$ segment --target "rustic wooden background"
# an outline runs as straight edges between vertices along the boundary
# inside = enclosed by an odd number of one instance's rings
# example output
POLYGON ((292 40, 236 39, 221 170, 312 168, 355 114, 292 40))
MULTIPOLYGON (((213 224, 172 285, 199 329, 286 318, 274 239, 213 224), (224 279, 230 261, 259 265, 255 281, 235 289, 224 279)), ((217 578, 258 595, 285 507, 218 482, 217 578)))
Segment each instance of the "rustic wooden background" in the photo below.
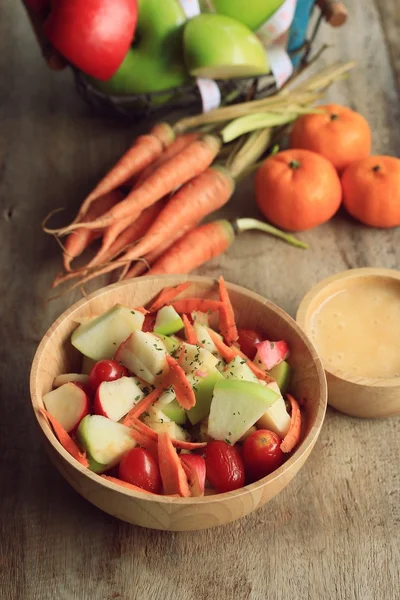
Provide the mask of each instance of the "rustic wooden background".
MULTIPOLYGON (((376 421, 353 420, 329 409, 319 442, 303 470, 280 496, 249 517, 223 528, 195 533, 166 533, 139 529, 108 517, 79 497, 50 465, 40 445, 29 402, 28 375, 35 348, 49 324, 77 297, 70 296, 46 305, 49 284, 60 264, 58 246, 39 229, 42 218, 53 207, 66 206, 71 216, 83 195, 128 144, 136 131, 92 117, 74 93, 70 73, 52 74, 42 62, 22 6, 14 0, 5 0, 0 6, 0 271, 0 373, 2 410, 0 420, 0 595, 3 600, 109 600, 117 598, 124 600, 205 600, 213 597, 242 600, 281 599, 395 600, 400 597, 399 563, 400 555, 400 422, 398 418, 376 421)), ((222 259, 216 260, 198 272, 211 275, 223 273, 227 280, 242 284, 268 297, 293 315, 304 293, 321 278, 350 267, 371 266, 400 267, 400 231, 372 231, 339 214, 332 222, 302 236, 312 247, 305 253, 262 235, 244 235, 222 259)), ((324 27, 320 38, 332 45, 321 61, 357 59, 359 66, 349 79, 332 88, 328 98, 356 108, 368 118, 374 132, 374 152, 400 156, 400 14, 397 0, 347 0, 351 21, 340 31, 324 27)), ((250 184, 245 184, 223 214, 236 216, 256 213, 250 184)))

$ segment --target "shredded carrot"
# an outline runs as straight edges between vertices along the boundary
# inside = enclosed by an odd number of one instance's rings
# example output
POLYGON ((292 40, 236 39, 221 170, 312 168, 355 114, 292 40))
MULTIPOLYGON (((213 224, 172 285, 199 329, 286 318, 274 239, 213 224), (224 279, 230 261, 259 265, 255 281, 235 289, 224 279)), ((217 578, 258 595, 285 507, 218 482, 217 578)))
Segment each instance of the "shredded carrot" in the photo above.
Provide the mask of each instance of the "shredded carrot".
MULTIPOLYGON (((131 432, 131 436, 138 445, 146 449, 157 460, 157 441, 152 439, 147 435, 143 433, 138 429, 134 427, 130 427, 131 432)), ((124 425, 129 427, 131 423, 131 421, 124 425)))
POLYGON ((189 344, 198 345, 199 345, 199 343, 195 330, 193 326, 190 322, 186 314, 182 314, 182 319, 184 324, 184 328, 186 340, 189 344))
MULTIPOLYGON (((158 437, 157 433, 147 425, 138 419, 133 417, 132 417, 127 425, 134 430, 139 432, 146 436, 153 441, 157 441, 158 437)), ((207 442, 189 442, 171 438, 172 443, 176 448, 190 450, 194 450, 198 449, 203 448, 207 445, 207 442)))
POLYGON ((187 298, 170 303, 171 306, 180 314, 184 313, 189 314, 194 311, 206 312, 210 311, 215 312, 219 310, 221 306, 221 302, 219 301, 202 298, 187 298))
POLYGON ((140 400, 127 414, 124 419, 123 424, 127 425, 131 418, 138 418, 151 407, 154 402, 158 400, 158 399, 165 390, 165 386, 158 386, 149 394, 140 400))
POLYGON ((234 359, 236 355, 235 348, 227 346, 214 330, 210 328, 207 328, 208 333, 217 349, 218 352, 226 362, 230 362, 234 359))
POLYGON ((136 307, 133 309, 132 310, 139 312, 146 316, 150 312, 147 309, 141 306, 140 307, 136 307))
POLYGON ((289 394, 286 395, 289 400, 291 405, 292 410, 291 415, 291 423, 288 431, 280 446, 282 452, 287 453, 291 452, 298 443, 300 439, 301 433, 301 413, 299 405, 297 401, 289 394))
POLYGON ((187 478, 181 462, 177 453, 167 433, 159 433, 158 440, 158 459, 164 494, 173 494, 177 493, 183 497, 190 497, 190 491, 187 478))
POLYGON ((234 312, 222 274, 219 278, 219 293, 222 304, 220 311, 220 319, 219 324, 220 330, 225 340, 230 345, 238 339, 238 334, 235 319, 234 312))
POLYGON ((230 247, 233 241, 235 236, 233 228, 229 221, 224 220, 220 220, 194 227, 184 235, 179 237, 176 242, 171 244, 156 260, 149 260, 151 267, 148 274, 177 274, 188 273, 199 267, 213 258, 221 254, 230 247))
POLYGON ((158 495, 151 492, 133 484, 124 481, 115 477, 110 476, 106 475, 101 475, 102 478, 110 482, 123 487, 129 489, 133 491, 151 495, 158 495))
POLYGON ((151 305, 148 312, 153 312, 157 311, 164 306, 168 304, 184 291, 191 286, 191 282, 184 282, 175 286, 167 287, 163 288, 155 301, 151 305))
POLYGON ((185 372, 175 359, 171 356, 167 354, 166 359, 169 367, 168 380, 169 384, 173 386, 176 396, 177 401, 182 408, 188 410, 196 405, 196 398, 192 387, 186 376, 185 372))
POLYGON ((239 356, 244 359, 249 367, 252 371, 258 378, 263 380, 267 382, 274 382, 275 380, 264 372, 239 349, 235 345, 230 348, 232 348, 236 354, 236 356, 239 356))
POLYGON ((46 409, 40 408, 40 413, 48 419, 52 426, 56 436, 63 447, 66 451, 82 465, 85 467, 89 467, 89 463, 84 452, 81 452, 80 448, 62 426, 46 409))

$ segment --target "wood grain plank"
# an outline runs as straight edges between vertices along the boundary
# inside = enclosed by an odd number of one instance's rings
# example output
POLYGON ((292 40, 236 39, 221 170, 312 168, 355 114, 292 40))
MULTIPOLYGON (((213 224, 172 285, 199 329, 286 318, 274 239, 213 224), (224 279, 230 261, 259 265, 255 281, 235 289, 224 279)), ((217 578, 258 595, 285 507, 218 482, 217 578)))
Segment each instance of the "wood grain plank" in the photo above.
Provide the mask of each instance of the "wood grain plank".
MULTIPOLYGON (((66 206, 65 220, 70 217, 91 185, 146 123, 139 123, 135 130, 91 116, 75 94, 69 72, 51 73, 42 60, 20 3, 7 1, 0 6, 0 285, 1 309, 0 383, 2 460, 0 464, 0 582, 4 600, 87 600, 98 599, 201 600, 212 597, 258 600, 267 597, 273 600, 290 597, 302 600, 328 597, 350 600, 394 600, 399 591, 400 489, 398 458, 400 450, 399 418, 368 422, 347 418, 330 409, 319 440, 306 466, 284 492, 261 510, 240 521, 217 530, 175 534, 144 530, 113 520, 81 499, 50 465, 41 447, 29 407, 27 375, 36 345, 48 326, 79 294, 46 305, 50 281, 60 266, 58 246, 40 232, 40 221, 55 206, 66 206)), ((357 224, 341 213, 330 223, 300 236, 311 244, 309 252, 301 252, 267 236, 244 234, 226 254, 198 271, 203 274, 220 274, 271 298, 293 315, 303 295, 316 281, 343 269, 358 266, 400 267, 399 231, 374 231, 357 224)), ((375 152, 400 155, 398 13, 396 0, 348 0, 350 20, 342 30, 323 29, 319 38, 333 45, 321 61, 357 58, 359 69, 329 92, 329 99, 348 104, 363 112, 373 127, 375 152)), ((223 214, 228 217, 257 215, 250 182, 245 182, 223 214)))

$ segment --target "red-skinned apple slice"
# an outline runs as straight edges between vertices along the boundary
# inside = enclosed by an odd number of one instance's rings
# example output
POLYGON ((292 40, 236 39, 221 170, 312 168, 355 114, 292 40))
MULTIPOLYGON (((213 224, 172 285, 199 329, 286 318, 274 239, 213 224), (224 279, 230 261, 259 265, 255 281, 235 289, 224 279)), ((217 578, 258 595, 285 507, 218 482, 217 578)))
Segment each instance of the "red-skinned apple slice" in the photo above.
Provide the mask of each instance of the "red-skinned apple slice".
POLYGON ((254 362, 255 364, 263 369, 268 371, 281 362, 286 359, 289 353, 289 349, 287 343, 284 341, 272 341, 264 340, 264 341, 256 343, 257 353, 254 362))
POLYGON ((144 393, 141 391, 133 377, 120 377, 122 378, 109 382, 105 381, 101 383, 97 389, 93 406, 95 414, 101 415, 107 417, 111 420, 117 422, 129 412, 137 402, 138 402, 144 397, 144 393))
POLYGON ((137 0, 52 0, 52 10, 44 25, 44 30, 52 45, 66 58, 77 67, 87 74, 101 80, 107 80, 117 71, 129 49, 133 39, 136 26, 138 10, 137 5, 137 0))
POLYGON ((72 382, 68 382, 43 396, 43 402, 47 411, 57 420, 68 433, 74 432, 83 418, 90 412, 90 404, 89 397, 80 386, 72 382))
POLYGON ((190 490, 193 497, 204 496, 206 473, 206 465, 205 460, 202 456, 194 454, 182 454, 179 456, 187 477, 190 490))
POLYGON ((68 373, 59 375, 54 379, 53 386, 55 388, 61 387, 63 385, 69 382, 77 383, 81 383, 85 384, 88 383, 89 379, 88 375, 76 373, 68 373))

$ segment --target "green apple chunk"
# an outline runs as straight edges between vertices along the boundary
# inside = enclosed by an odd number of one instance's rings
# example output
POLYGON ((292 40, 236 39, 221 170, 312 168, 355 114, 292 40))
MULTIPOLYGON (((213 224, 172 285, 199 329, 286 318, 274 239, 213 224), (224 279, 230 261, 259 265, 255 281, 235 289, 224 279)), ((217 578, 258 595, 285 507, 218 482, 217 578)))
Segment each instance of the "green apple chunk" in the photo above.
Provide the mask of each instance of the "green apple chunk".
POLYGON ((89 463, 89 468, 96 473, 101 473, 119 463, 124 454, 136 445, 133 439, 129 428, 119 423, 112 421, 106 417, 98 415, 87 415, 81 422, 77 431, 77 438, 80 445, 85 449, 89 463))
POLYGON ((193 377, 191 381, 196 399, 196 403, 194 407, 187 411, 187 415, 192 425, 194 425, 201 421, 208 416, 213 395, 214 388, 217 382, 223 379, 223 377, 219 371, 215 371, 206 377, 193 377))
POLYGON ((204 325, 197 321, 194 321, 194 329, 198 340, 206 350, 210 352, 219 359, 222 359, 212 339, 208 332, 207 326, 204 325))
POLYGON ((279 394, 278 398, 267 410, 257 422, 257 427, 260 429, 267 429, 276 433, 282 438, 284 438, 290 428, 291 419, 286 409, 285 401, 281 395, 279 387, 276 382, 271 382, 266 387, 279 394))
POLYGON ((255 424, 266 411, 279 397, 278 393, 257 383, 237 380, 228 380, 224 379, 216 383, 211 404, 208 425, 208 433, 213 439, 224 440, 232 444, 236 443, 251 426, 255 424))
POLYGON ((292 367, 285 361, 283 361, 274 367, 269 371, 269 375, 274 378, 279 387, 282 394, 286 394, 289 387, 292 374, 292 367))
POLYGON ((132 333, 125 342, 121 344, 115 356, 115 360, 119 361, 133 373, 148 383, 157 385, 168 372, 168 365, 166 360, 167 352, 163 343, 158 337, 149 332, 144 332, 137 330, 132 333))
POLYGON ((246 0, 244 9, 244 4, 243 0, 210 0, 216 12, 226 15, 238 20, 250 29, 255 31, 268 20, 277 9, 283 4, 284 0, 246 0))
POLYGON ((144 315, 138 311, 132 310, 124 306, 117 304, 106 312, 84 324, 79 325, 72 334, 71 339, 72 345, 76 348, 84 355, 96 361, 113 358, 117 348, 133 331, 141 329, 144 319, 144 315))
POLYGON ((179 404, 175 398, 174 400, 168 404, 163 407, 162 411, 166 416, 180 426, 186 422, 186 412, 179 404))
POLYGON ((247 381, 256 383, 260 384, 260 381, 253 372, 247 364, 245 360, 239 356, 237 356, 224 368, 223 374, 226 379, 233 379, 247 381))
POLYGON ((270 71, 265 50, 260 40, 243 24, 228 16, 217 14, 201 14, 187 21, 184 32, 184 57, 187 68, 192 76, 197 77, 216 79, 228 79, 238 77, 249 77, 266 74, 270 71))
POLYGON ((155 334, 160 338, 164 345, 169 355, 170 354, 174 354, 179 347, 181 343, 181 342, 176 336, 170 335, 170 336, 157 333, 159 334, 155 334))
POLYGON ((167 432, 170 438, 179 440, 184 441, 188 441, 188 435, 185 430, 173 421, 167 422, 157 422, 149 423, 149 425, 152 429, 158 433, 167 432))
POLYGON ((193 373, 198 370, 208 373, 215 371, 218 363, 218 358, 213 355, 212 353, 197 345, 183 343, 183 352, 180 358, 180 364, 186 373, 193 373))
POLYGON ((175 333, 179 331, 184 328, 184 324, 180 316, 172 306, 163 306, 157 313, 156 319, 153 330, 155 334, 161 334, 165 336, 175 333))

